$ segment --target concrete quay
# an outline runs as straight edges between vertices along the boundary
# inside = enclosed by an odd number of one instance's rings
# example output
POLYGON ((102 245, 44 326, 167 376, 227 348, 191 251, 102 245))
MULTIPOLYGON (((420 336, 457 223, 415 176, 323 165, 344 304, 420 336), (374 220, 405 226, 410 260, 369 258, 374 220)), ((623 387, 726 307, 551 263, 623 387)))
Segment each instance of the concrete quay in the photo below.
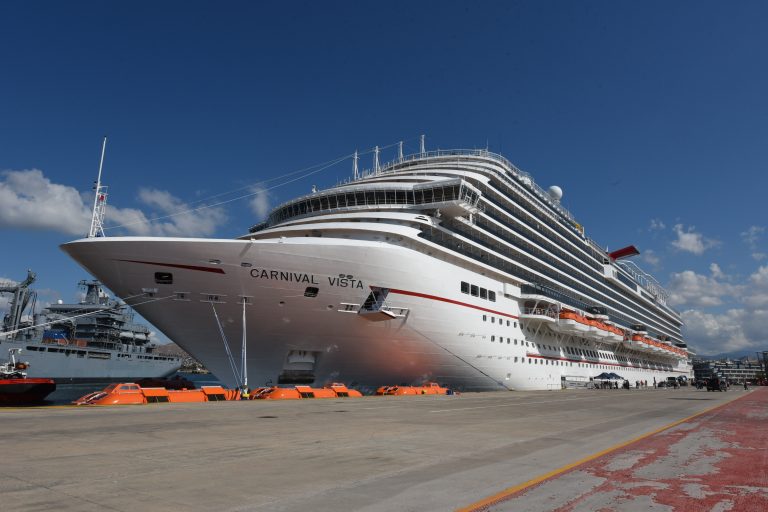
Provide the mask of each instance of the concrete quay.
MULTIPOLYGON (((230 402, 89 408, 81 407, 0 408, 0 431, 3 459, 0 482, 2 510, 25 511, 318 511, 579 510, 705 510, 676 503, 637 508, 628 501, 611 502, 598 494, 615 496, 618 491, 600 488, 610 478, 596 469, 579 469, 578 463, 590 464, 599 453, 709 409, 716 409, 664 431, 654 446, 674 452, 683 460, 696 460, 701 451, 730 450, 736 442, 749 447, 748 439, 762 439, 762 445, 702 462, 697 466, 716 476, 720 464, 743 457, 744 467, 764 466, 762 476, 743 482, 765 499, 766 433, 755 425, 765 423, 768 389, 746 392, 737 388, 721 394, 683 387, 671 389, 472 393, 458 396, 373 397, 350 399, 230 402), (713 434, 703 423, 708 414, 720 415, 720 430, 733 427, 739 439, 713 434), (678 434, 706 428, 698 431, 699 441, 679 442, 678 434), (574 502, 551 495, 551 491, 590 497, 574 502), (530 494, 547 487, 550 494, 530 494), (546 480, 548 474, 565 480, 546 480), (631 508, 613 508, 616 502, 631 508)), ((609 465, 627 486, 634 463, 640 463, 648 449, 627 447, 609 465)), ((687 483, 691 494, 708 496, 711 480, 687 483)), ((655 464, 663 478, 685 465, 655 464)), ((659 494, 654 486, 636 486, 638 493, 659 494)), ((736 472, 728 485, 735 485, 746 473, 736 472)))

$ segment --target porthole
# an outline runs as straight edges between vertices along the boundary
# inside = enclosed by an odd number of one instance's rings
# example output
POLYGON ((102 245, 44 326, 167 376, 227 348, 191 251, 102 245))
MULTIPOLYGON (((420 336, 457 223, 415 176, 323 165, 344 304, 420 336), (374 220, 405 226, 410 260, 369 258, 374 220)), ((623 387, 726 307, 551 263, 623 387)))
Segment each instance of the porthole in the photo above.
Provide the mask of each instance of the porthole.
POLYGON ((308 287, 305 289, 304 296, 307 297, 317 297, 319 291, 319 287, 308 287))

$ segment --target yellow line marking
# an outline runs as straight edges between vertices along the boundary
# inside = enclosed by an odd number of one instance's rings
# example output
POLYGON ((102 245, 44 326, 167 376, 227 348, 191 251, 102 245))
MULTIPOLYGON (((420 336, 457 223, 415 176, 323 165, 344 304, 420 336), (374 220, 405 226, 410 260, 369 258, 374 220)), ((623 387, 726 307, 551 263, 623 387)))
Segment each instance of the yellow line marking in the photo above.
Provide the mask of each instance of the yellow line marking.
POLYGON ((517 485, 503 490, 498 493, 467 506, 456 510, 456 512, 476 512, 493 505, 514 494, 548 479, 563 473, 575 467, 600 457, 614 451, 663 431, 674 427, 680 424, 729 404, 748 395, 743 395, 723 403, 715 405, 690 416, 676 421, 641 435, 628 441, 621 443, 591 455, 585 457, 576 461, 517 485))

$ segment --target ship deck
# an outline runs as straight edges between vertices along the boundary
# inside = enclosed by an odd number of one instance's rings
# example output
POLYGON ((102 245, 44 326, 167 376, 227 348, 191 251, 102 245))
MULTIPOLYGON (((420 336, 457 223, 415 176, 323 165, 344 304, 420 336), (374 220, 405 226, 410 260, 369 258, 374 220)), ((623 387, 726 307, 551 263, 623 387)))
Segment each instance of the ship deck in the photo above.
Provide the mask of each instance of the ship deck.
MULTIPOLYGON (((728 475, 730 486, 748 486, 754 503, 738 510, 765 510, 768 499, 766 476, 766 407, 768 387, 746 392, 735 387, 722 394, 693 389, 573 390, 558 392, 469 393, 456 396, 376 397, 305 401, 262 401, 85 408, 66 407, 0 408, 0 435, 4 441, 1 493, 4 509, 19 512, 37 510, 82 511, 237 510, 262 511, 411 510, 566 510, 579 509, 622 510, 616 489, 600 489, 598 483, 610 480, 662 510, 709 510, 722 463, 751 469, 728 475), (655 501, 670 474, 685 473, 690 492, 671 505, 655 501), (642 467, 643 483, 633 482, 633 469, 646 453, 654 461, 642 467), (591 508, 590 501, 600 498, 601 507, 591 508)), ((725 507, 728 498, 716 495, 725 507)))

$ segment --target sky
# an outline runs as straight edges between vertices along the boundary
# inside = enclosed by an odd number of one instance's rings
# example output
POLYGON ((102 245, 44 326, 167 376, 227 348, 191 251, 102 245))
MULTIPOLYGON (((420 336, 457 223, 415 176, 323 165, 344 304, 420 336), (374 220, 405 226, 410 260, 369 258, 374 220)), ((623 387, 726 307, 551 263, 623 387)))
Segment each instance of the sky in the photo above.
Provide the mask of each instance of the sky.
POLYGON ((404 140, 405 152, 417 152, 419 135, 425 134, 427 149, 486 148, 502 154, 544 186, 559 185, 564 191, 563 203, 598 244, 612 250, 634 243, 642 252, 634 261, 664 284, 685 323, 684 336, 700 355, 768 350, 768 208, 766 204, 768 153, 768 2, 569 1, 209 2, 54 2, 5 0, 0 11, 0 280, 21 281, 29 268, 36 272, 40 304, 78 299, 77 281, 89 277, 57 247, 87 233, 102 139, 108 137, 103 180, 109 187, 106 235, 237 237, 281 203, 351 176, 351 153, 361 151, 361 167, 371 167, 371 148, 383 146, 382 161, 395 157, 395 143, 404 140))

